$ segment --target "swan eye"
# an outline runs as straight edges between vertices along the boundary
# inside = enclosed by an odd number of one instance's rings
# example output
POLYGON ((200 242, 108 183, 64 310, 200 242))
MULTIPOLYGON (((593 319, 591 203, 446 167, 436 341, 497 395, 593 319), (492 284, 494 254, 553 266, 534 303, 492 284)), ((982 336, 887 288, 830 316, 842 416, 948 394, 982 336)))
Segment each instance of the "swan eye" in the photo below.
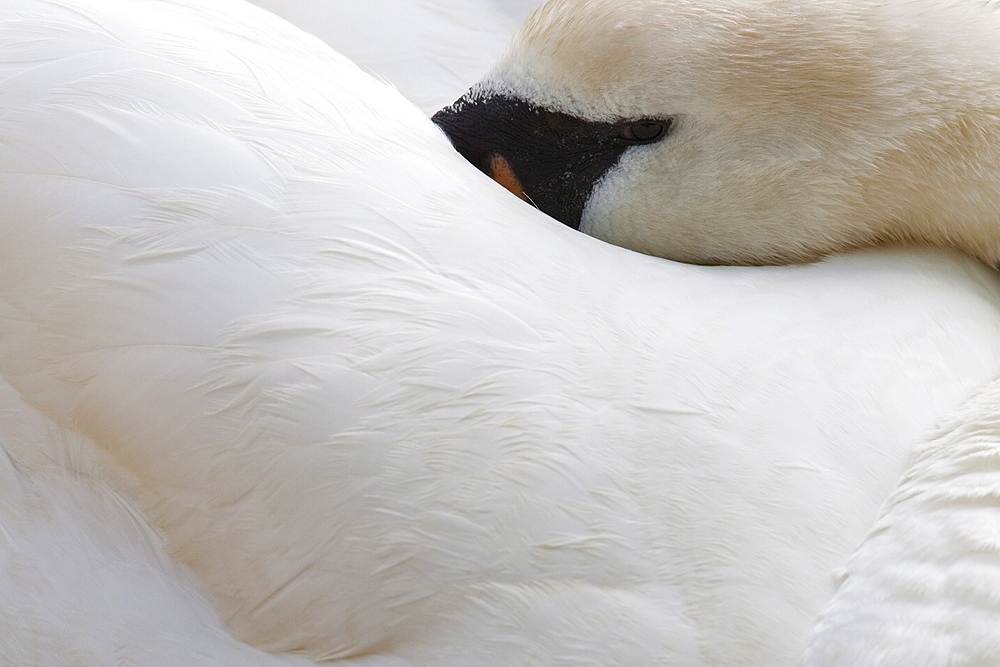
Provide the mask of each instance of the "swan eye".
POLYGON ((667 124, 661 121, 645 120, 631 123, 623 127, 619 136, 623 139, 640 144, 651 143, 659 140, 666 134, 667 124))

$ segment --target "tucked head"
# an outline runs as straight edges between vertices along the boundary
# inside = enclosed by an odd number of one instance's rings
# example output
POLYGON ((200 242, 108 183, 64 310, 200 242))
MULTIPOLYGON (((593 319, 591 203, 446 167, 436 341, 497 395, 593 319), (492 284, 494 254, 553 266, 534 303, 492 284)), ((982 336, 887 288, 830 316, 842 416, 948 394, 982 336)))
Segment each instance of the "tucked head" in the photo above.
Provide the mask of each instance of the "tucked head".
POLYGON ((434 117, 467 159, 555 218, 605 240, 651 254, 698 263, 778 263, 813 259, 836 250, 890 240, 910 240, 957 246, 992 263, 1000 257, 1000 59, 998 12, 987 3, 924 0, 553 0, 530 17, 492 72, 460 100, 434 117))

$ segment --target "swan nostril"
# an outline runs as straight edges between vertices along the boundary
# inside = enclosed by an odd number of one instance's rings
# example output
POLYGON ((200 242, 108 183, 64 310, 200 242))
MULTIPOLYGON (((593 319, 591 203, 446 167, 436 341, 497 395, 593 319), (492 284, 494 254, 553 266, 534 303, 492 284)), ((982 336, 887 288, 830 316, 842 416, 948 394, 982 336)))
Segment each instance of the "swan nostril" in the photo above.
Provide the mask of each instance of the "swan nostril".
POLYGON ((495 153, 490 156, 488 173, 492 178, 509 191, 524 201, 530 201, 526 195, 523 187, 514 170, 508 161, 500 153, 495 153))

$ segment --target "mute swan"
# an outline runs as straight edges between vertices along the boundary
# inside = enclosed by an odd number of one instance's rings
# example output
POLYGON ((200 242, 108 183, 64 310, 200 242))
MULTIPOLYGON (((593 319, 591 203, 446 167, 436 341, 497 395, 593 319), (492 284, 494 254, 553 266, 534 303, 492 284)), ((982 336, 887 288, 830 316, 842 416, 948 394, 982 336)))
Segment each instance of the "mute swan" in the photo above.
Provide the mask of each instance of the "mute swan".
POLYGON ((817 265, 760 269, 691 267, 644 257, 571 232, 505 194, 463 161, 421 112, 319 43, 241 2, 7 0, 0 12, 0 227, 0 373, 30 407, 107 452, 130 476, 129 496, 169 542, 171 554, 193 570, 234 637, 263 649, 358 665, 509 665, 790 664, 802 649, 809 623, 834 591, 829 575, 859 542, 907 463, 912 438, 1000 370, 1000 307, 995 276, 965 257, 930 251, 859 254, 817 265))
MULTIPOLYGON (((455 104, 434 116, 462 153, 512 191, 574 227, 623 246, 669 258, 702 263, 765 264, 811 260, 838 250, 890 242, 917 242, 957 248, 993 266, 1000 264, 1000 5, 992 2, 926 0, 773 2, 554 0, 532 15, 491 73, 455 104)), ((805 663, 819 665, 994 665, 1000 652, 1000 562, 996 529, 1000 498, 1000 383, 995 381, 923 439, 915 462, 885 505, 881 516, 843 571, 842 584, 812 632, 805 663)))

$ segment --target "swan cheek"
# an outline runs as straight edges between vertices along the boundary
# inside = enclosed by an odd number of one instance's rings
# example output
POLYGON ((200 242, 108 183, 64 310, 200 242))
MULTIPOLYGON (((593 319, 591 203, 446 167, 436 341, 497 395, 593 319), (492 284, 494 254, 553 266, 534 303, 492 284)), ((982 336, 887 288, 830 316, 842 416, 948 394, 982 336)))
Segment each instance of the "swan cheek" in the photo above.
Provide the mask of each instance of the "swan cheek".
POLYGON ((640 148, 626 152, 614 166, 595 185, 586 203, 581 218, 580 231, 609 243, 649 254, 661 254, 666 244, 676 254, 678 243, 664 243, 663 235, 669 236, 670 205, 665 203, 665 193, 659 188, 649 186, 649 171, 652 151, 640 148))
MULTIPOLYGON (((811 261, 838 248, 825 245, 824 230, 839 230, 844 213, 826 211, 815 180, 798 163, 770 159, 752 151, 740 152, 740 159, 733 159, 727 151, 715 147, 725 145, 709 132, 688 132, 674 136, 669 145, 638 147, 626 152, 595 186, 582 212, 580 230, 606 242, 667 259, 696 264, 767 264, 811 261)), ((836 238, 845 238, 846 230, 836 238)))

